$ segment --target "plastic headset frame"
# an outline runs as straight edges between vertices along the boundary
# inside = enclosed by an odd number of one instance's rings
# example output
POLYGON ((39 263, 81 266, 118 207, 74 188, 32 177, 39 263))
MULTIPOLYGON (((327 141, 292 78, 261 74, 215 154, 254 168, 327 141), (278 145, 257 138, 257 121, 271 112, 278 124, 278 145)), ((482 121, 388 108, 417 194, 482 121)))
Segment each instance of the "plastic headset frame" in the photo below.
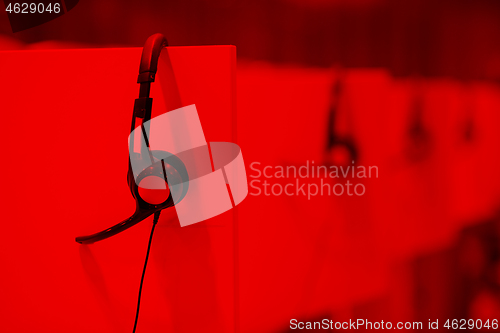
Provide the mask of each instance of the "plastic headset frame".
MULTIPOLYGON (((135 130, 137 117, 142 119, 141 127, 145 144, 141 144, 141 156, 150 158, 151 162, 151 166, 145 169, 134 179, 131 160, 133 157, 131 152, 129 159, 129 164, 127 176, 127 181, 133 197, 136 201, 136 210, 132 216, 117 224, 102 231, 89 235, 76 237, 76 242, 83 244, 93 243, 113 236, 133 226, 148 217, 166 208, 173 206, 174 203, 171 192, 165 201, 159 204, 151 204, 145 201, 140 197, 139 192, 138 185, 141 179, 148 176, 161 174, 167 184, 167 173, 171 174, 177 172, 177 176, 181 175, 181 179, 187 179, 187 172, 184 165, 181 160, 174 155, 161 151, 153 151, 149 149, 148 133, 149 131, 147 122, 151 120, 152 106, 152 99, 150 96, 151 83, 155 81, 158 62, 161 50, 168 45, 166 38, 161 34, 154 34, 148 38, 143 48, 138 78, 136 82, 140 84, 139 97, 135 100, 131 126, 131 134, 135 130), (162 159, 154 163, 154 157, 162 159), (165 164, 164 159, 168 160, 169 165, 165 164), (169 167, 173 165, 173 169, 169 167)), ((129 147, 134 147, 134 135, 130 135, 129 147)), ((188 187, 185 187, 181 196, 185 195, 188 187)))

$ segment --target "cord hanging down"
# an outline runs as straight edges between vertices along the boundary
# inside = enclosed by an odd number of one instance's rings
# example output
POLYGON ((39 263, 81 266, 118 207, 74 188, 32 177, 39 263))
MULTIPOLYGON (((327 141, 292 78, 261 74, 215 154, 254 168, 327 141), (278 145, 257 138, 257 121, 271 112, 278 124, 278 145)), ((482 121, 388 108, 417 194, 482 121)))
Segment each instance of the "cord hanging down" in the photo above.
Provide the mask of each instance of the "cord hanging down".
POLYGON ((151 231, 147 249, 145 261, 139 289, 137 306, 135 320, 133 329, 133 333, 137 332, 136 331, 138 321, 140 306, 141 297, 143 284, 147 265, 151 246, 153 236, 155 228, 160 216, 161 210, 154 213, 153 225, 151 231))

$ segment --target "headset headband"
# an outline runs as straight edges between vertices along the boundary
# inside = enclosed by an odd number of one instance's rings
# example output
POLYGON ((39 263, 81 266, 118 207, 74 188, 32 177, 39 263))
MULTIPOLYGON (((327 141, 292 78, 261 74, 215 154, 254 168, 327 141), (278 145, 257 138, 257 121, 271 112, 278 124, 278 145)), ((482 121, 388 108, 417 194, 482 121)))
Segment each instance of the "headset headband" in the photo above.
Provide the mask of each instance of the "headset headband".
POLYGON ((142 54, 140 67, 139 70, 138 83, 149 82, 154 82, 157 69, 157 65, 160 54, 162 48, 168 46, 168 43, 165 37, 161 34, 157 33, 149 37, 144 45, 142 54))
POLYGON ((135 118, 142 118, 144 123, 151 119, 152 100, 149 96, 150 92, 150 84, 155 81, 155 77, 157 70, 158 59, 162 48, 168 46, 168 43, 166 39, 163 35, 158 33, 153 35, 148 38, 143 48, 138 78, 136 82, 140 84, 139 98, 135 100, 131 132, 135 129, 135 118))

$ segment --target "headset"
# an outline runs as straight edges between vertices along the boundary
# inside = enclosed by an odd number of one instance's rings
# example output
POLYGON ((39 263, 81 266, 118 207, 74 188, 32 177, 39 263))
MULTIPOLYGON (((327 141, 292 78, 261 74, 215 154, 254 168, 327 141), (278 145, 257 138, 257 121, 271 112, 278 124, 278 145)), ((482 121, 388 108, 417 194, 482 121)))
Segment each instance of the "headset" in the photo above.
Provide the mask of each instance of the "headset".
POLYGON ((186 195, 189 182, 187 170, 183 162, 176 156, 165 151, 150 149, 150 144, 148 139, 152 108, 152 99, 150 93, 151 83, 155 81, 158 61, 162 48, 168 46, 167 39, 160 33, 149 36, 143 48, 137 82, 140 84, 139 97, 135 100, 131 126, 131 134, 129 138, 129 163, 127 177, 127 182, 136 204, 136 210, 132 216, 121 222, 100 232, 85 236, 76 237, 76 242, 83 244, 90 244, 113 236, 135 225, 150 216, 154 214, 154 225, 156 223, 162 210, 173 206, 181 200, 186 195), (159 178, 163 183, 163 191, 156 190, 156 195, 152 197, 146 188, 140 186, 142 182, 147 183, 152 180, 157 182, 159 178), (141 149, 139 153, 133 152, 136 123, 138 119, 142 122, 136 127, 142 131, 141 149), (141 164, 146 166, 139 173, 132 169, 132 162, 134 166, 141 164), (174 187, 170 186, 167 177, 170 182, 174 187))
POLYGON ((424 119, 425 107, 425 86, 423 86, 423 79, 419 77, 416 77, 414 91, 412 98, 410 114, 410 122, 407 131, 408 139, 408 144, 406 151, 407 159, 412 163, 417 163, 427 159, 432 152, 433 148, 433 139, 432 134, 426 126, 424 119))
POLYGON ((341 77, 336 80, 333 85, 331 91, 331 98, 327 123, 327 141, 326 146, 327 162, 332 165, 342 165, 351 161, 358 163, 359 154, 357 146, 354 140, 351 136, 338 134, 335 127, 338 116, 338 112, 340 107, 340 100, 342 99, 344 92, 344 79, 341 72, 341 77), (338 152, 342 152, 346 153, 347 157, 344 162, 335 157, 338 152))

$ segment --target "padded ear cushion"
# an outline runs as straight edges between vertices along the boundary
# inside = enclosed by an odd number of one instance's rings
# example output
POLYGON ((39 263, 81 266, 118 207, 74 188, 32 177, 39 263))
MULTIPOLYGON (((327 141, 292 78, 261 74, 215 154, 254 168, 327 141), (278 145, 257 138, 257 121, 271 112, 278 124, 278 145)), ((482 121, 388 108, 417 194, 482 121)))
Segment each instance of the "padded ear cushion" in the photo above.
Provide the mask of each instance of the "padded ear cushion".
POLYGON ((156 162, 144 169, 137 177, 133 183, 133 194, 139 201, 141 208, 153 208, 147 205, 159 206, 165 206, 164 208, 174 205, 182 200, 186 194, 189 184, 189 179, 186 167, 182 161, 176 156, 170 153, 163 151, 155 150, 151 152, 156 162))
POLYGON ((138 185, 138 189, 139 197, 147 203, 155 205, 159 205, 166 201, 170 196, 170 190, 168 184, 164 178, 155 175, 151 175, 143 178, 138 185))
POLYGON ((348 138, 339 138, 329 147, 328 156, 328 161, 330 165, 344 166, 349 165, 354 161, 356 164, 358 161, 358 152, 356 146, 353 141, 348 138))

